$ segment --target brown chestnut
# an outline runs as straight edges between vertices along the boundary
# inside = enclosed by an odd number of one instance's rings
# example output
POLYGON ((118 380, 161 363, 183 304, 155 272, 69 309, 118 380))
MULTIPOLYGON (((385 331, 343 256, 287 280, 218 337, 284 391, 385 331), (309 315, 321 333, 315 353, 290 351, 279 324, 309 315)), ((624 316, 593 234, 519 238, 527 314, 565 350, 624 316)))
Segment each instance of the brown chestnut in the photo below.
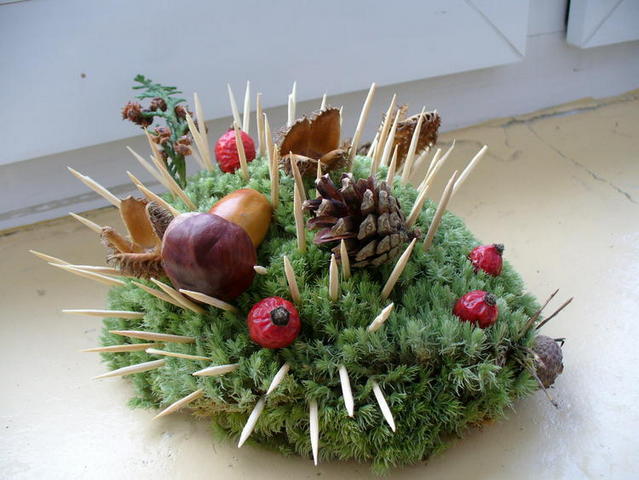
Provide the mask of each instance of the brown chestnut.
POLYGON ((179 215, 169 225, 163 237, 161 253, 163 267, 175 288, 193 290, 227 301, 233 300, 247 289, 251 284, 255 275, 256 251, 252 240, 243 228, 217 215, 193 212, 179 215))

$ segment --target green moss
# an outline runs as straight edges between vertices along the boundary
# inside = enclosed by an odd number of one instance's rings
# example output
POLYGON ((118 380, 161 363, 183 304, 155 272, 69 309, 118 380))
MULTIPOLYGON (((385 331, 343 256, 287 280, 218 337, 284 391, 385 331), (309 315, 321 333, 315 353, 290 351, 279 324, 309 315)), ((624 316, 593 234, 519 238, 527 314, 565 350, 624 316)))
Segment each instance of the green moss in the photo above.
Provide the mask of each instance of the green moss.
MULTIPOLYGON (((486 420, 501 418, 515 400, 536 390, 536 383, 521 366, 533 336, 529 330, 520 340, 518 333, 538 306, 534 298, 525 292, 522 280, 507 262, 499 278, 473 271, 466 254, 478 243, 461 219, 446 212, 429 253, 416 248, 389 301, 383 301, 379 295, 393 264, 376 269, 354 270, 351 279, 341 282, 341 296, 336 303, 327 302, 329 252, 312 244, 313 232, 307 232, 308 250, 304 255, 297 251, 292 211, 293 179, 282 174, 280 194, 281 204, 275 213, 270 232, 258 251, 259 264, 268 267, 268 274, 256 276, 253 286, 233 303, 240 309, 239 315, 212 309, 202 316, 162 302, 131 284, 110 290, 109 307, 147 312, 142 320, 106 319, 102 341, 104 345, 123 343, 123 337, 108 334, 111 329, 137 329, 192 336, 197 338, 196 344, 166 344, 165 349, 210 357, 212 363, 169 358, 164 368, 130 376, 136 392, 131 406, 163 407, 202 387, 206 395, 194 405, 196 414, 211 416, 217 430, 237 439, 256 401, 264 394, 274 374, 285 361, 291 365, 290 373, 269 398, 250 440, 286 454, 310 455, 307 400, 316 399, 320 406, 320 459, 345 459, 371 463, 375 472, 423 460, 444 449, 451 439, 486 420), (276 351, 264 349, 249 340, 244 318, 253 304, 266 296, 289 297, 281 256, 288 255, 294 267, 303 299, 299 310, 304 324, 301 336, 288 348, 276 351), (499 319, 495 325, 483 331, 452 316, 452 307, 456 299, 473 288, 487 290, 499 296, 499 319), (356 405, 355 418, 346 416, 337 367, 343 363, 349 373, 356 405), (372 381, 377 381, 383 389, 398 427, 394 434, 383 419, 372 391, 372 381), (220 377, 193 377, 191 373, 208 365, 240 362, 239 370, 220 377), (383 328, 370 334, 365 328, 390 300, 396 306, 383 328)), ((267 163, 259 159, 251 163, 249 183, 236 174, 202 172, 191 179, 186 190, 203 212, 229 192, 248 186, 270 196, 267 163)), ((157 358, 140 351, 103 355, 112 369, 157 358)), ((394 192, 406 212, 417 198, 415 189, 395 182, 394 192)), ((434 215, 435 205, 428 201, 416 225, 425 233, 434 215)), ((366 176, 370 160, 359 156, 354 167, 355 176, 366 176)))

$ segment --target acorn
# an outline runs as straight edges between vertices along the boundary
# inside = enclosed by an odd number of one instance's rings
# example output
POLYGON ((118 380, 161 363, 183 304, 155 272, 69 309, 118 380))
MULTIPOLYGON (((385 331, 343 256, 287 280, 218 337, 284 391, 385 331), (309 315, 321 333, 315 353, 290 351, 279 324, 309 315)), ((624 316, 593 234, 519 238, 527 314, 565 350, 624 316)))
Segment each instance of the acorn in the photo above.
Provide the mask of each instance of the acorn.
POLYGON ((208 213, 217 215, 243 228, 252 240, 256 248, 260 245, 269 229, 272 213, 272 208, 270 203, 264 195, 253 189, 245 188, 236 191, 224 197, 212 206, 208 213))
POLYGON ((555 381, 559 374, 563 373, 563 356, 561 348, 557 342, 552 338, 542 335, 538 335, 535 339, 532 349, 536 355, 535 360, 536 374, 545 388, 549 388, 555 381))

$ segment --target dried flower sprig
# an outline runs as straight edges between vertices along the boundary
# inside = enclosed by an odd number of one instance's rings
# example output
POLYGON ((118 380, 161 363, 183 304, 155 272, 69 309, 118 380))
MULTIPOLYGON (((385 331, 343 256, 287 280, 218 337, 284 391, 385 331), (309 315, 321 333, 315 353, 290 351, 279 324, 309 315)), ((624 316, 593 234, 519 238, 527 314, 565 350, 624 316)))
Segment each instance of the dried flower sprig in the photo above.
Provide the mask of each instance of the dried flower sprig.
POLYGON ((148 129, 153 141, 158 145, 169 172, 182 188, 186 185, 186 168, 185 157, 192 154, 191 146, 192 142, 186 117, 186 112, 193 116, 186 105, 182 105, 186 100, 177 96, 182 93, 175 87, 155 83, 139 73, 133 80, 140 84, 133 86, 133 90, 143 90, 136 98, 142 100, 151 99, 148 108, 144 108, 139 102, 128 102, 122 110, 122 118, 138 125, 143 129, 150 127, 156 119, 163 119, 166 126, 158 126, 148 129))

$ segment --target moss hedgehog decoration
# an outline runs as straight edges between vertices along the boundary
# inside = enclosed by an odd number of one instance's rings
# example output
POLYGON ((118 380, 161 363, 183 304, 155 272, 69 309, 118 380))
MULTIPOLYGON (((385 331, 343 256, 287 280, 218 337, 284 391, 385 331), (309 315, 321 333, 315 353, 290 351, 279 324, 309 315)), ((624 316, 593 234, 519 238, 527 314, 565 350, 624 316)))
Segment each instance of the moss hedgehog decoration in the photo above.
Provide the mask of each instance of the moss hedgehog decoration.
POLYGON ((243 120, 234 106, 234 124, 214 149, 223 156, 224 172, 212 163, 201 105, 195 94, 195 116, 173 96, 180 91, 149 82, 156 110, 129 103, 143 113, 153 164, 134 152, 135 157, 169 192, 159 197, 130 175, 143 197, 119 199, 89 177, 72 170, 74 175, 119 208, 128 236, 73 215, 98 233, 107 248, 107 267, 80 266, 38 253, 57 267, 110 285, 108 309, 67 311, 105 317, 101 345, 86 351, 100 352, 112 371, 98 377, 129 376, 136 392, 131 406, 162 409, 156 418, 181 410, 212 419, 214 425, 241 446, 248 440, 288 453, 324 460, 351 460, 370 463, 374 472, 426 460, 471 428, 502 417, 516 400, 551 386, 563 368, 560 341, 537 335, 542 309, 514 270, 503 258, 503 244, 480 245, 460 219, 446 210, 448 202, 487 149, 483 148, 460 175, 454 173, 437 203, 427 198, 430 184, 451 151, 436 151, 426 176, 417 189, 406 181, 419 165, 426 165, 441 121, 435 111, 403 119, 406 110, 391 103, 367 155, 355 155, 375 91, 371 86, 352 141, 341 142, 341 111, 323 104, 319 112, 296 121, 294 92, 290 97, 288 126, 274 144, 270 127, 258 103, 256 149, 250 136, 248 88, 243 120), (166 127, 152 128, 154 114, 167 113, 157 106, 170 105, 189 128, 167 145, 162 140, 175 137, 166 127), (202 170, 182 184, 184 169, 170 167, 178 143, 197 160, 202 170))

